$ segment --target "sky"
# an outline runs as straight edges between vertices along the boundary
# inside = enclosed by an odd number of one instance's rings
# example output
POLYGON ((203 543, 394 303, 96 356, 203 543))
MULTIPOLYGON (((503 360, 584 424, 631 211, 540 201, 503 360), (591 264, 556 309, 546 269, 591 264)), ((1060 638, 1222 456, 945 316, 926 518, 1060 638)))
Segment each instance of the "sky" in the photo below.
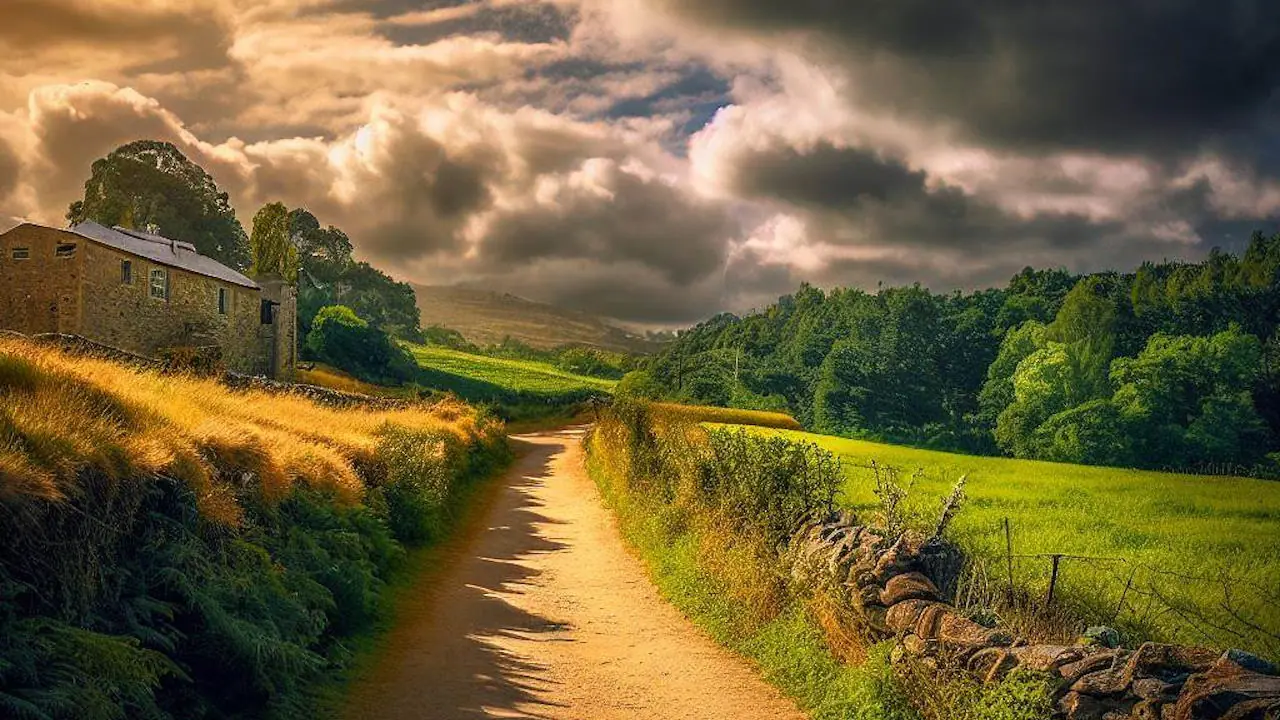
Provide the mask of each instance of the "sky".
POLYGON ((1126 270, 1148 260, 1201 258, 1216 246, 1239 252, 1254 230, 1280 230, 1280 4, 1272 0, 1039 0, 24 0, 3 0, 0 11, 0 229, 24 220, 62 225, 68 203, 80 197, 93 160, 134 139, 168 140, 205 168, 230 196, 246 228, 258 206, 275 200, 306 209, 350 234, 358 255, 402 280, 485 287, 650 327, 688 325, 715 313, 759 308, 800 285, 875 287, 919 282, 938 291, 1001 285, 1024 266, 1126 270))

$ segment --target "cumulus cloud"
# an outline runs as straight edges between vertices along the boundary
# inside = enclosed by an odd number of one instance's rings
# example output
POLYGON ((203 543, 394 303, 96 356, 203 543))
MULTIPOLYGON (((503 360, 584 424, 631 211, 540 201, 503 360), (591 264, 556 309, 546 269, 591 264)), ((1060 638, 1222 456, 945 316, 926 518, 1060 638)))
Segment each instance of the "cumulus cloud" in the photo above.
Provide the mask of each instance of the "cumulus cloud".
POLYGON ((0 63, 0 225, 26 218, 58 224, 88 175, 91 161, 140 137, 170 141, 211 173, 246 223, 264 201, 304 207, 350 233, 359 255, 407 281, 480 285, 645 324, 682 324, 722 311, 758 307, 804 280, 830 286, 923 281, 938 289, 996 284, 1027 264, 1087 270, 1130 267, 1147 258, 1197 257, 1219 243, 1237 249, 1252 229, 1280 221, 1280 130, 1275 127, 1280 5, 1237 0, 1212 8, 1123 0, 1102 5, 929 2, 832 4, 823 0, 453 0, 424 3, 407 0, 57 0, 7 5, 0 42, 22 49, 0 63))

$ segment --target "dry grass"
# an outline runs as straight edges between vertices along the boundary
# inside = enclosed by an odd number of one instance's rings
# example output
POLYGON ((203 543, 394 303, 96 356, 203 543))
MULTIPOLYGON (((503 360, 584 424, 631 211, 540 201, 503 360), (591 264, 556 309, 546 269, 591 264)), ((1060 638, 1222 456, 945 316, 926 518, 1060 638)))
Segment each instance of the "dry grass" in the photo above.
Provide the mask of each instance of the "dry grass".
POLYGON ((696 422, 743 425, 792 430, 803 430, 801 424, 792 417, 784 413, 708 406, 697 406, 668 403, 656 403, 658 407, 681 417, 690 419, 696 422))
POLYGON ((297 374, 297 382, 340 391, 375 396, 387 394, 390 388, 380 386, 362 381, 338 369, 318 363, 317 362, 311 370, 298 369, 297 374))
POLYGON ((453 435, 463 444, 476 443, 500 430, 456 400, 398 410, 332 409, 299 396, 232 391, 215 381, 138 369, 107 361, 71 355, 15 337, 0 337, 0 504, 32 497, 56 501, 79 493, 78 479, 89 469, 116 480, 138 475, 159 474, 182 479, 198 493, 202 513, 214 520, 234 524, 241 518, 237 496, 258 491, 268 500, 282 498, 298 483, 332 491, 342 502, 358 503, 366 490, 357 469, 375 462, 379 438, 391 427, 453 435))

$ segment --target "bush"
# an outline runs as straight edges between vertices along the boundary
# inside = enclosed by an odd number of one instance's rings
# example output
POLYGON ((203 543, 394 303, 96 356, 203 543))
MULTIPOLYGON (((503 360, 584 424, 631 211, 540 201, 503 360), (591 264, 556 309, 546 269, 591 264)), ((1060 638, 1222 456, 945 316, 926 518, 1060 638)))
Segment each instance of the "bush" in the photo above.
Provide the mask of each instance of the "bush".
POLYGON ((347 371, 363 380, 380 384, 397 385, 414 378, 417 366, 411 355, 381 330, 370 325, 345 306, 336 305, 323 308, 316 315, 306 339, 307 349, 316 359, 347 371))
POLYGON ((387 582, 401 564, 405 545, 438 537, 468 482, 505 458, 505 445, 492 422, 456 401, 386 410, 326 408, 294 395, 234 392, 210 380, 160 374, 64 353, 18 340, 0 339, 0 568, 0 717, 39 720, 306 717, 309 690, 339 670, 348 659, 347 640, 378 619, 387 582))

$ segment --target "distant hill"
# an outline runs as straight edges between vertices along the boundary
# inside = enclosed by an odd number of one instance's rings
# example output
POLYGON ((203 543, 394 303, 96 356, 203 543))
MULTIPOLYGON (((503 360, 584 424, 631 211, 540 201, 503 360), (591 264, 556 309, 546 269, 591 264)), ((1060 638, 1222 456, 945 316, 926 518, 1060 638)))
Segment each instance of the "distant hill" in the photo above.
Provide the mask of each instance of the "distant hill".
POLYGON ((643 337, 609 324, 596 316, 529 300, 512 295, 487 291, 443 286, 415 286, 422 327, 438 325, 458 331, 469 341, 481 346, 501 343, 507 336, 541 350, 571 344, 629 353, 652 353, 659 345, 643 337))

